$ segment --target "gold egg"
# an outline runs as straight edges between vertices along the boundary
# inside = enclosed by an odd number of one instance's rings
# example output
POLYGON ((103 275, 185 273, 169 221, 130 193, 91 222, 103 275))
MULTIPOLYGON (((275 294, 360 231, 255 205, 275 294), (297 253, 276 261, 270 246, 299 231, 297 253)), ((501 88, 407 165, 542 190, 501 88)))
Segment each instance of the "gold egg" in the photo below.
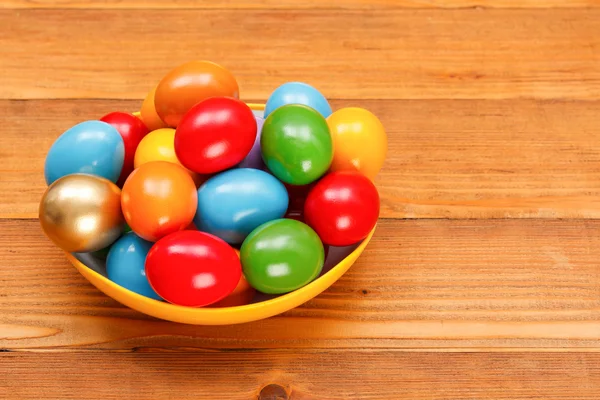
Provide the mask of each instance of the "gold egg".
POLYGON ((121 190, 112 182, 104 178, 87 174, 71 174, 57 180, 48 187, 42 198, 39 209, 39 218, 44 233, 58 246, 68 252, 91 252, 100 250, 110 245, 120 236, 124 223, 120 202, 121 190))

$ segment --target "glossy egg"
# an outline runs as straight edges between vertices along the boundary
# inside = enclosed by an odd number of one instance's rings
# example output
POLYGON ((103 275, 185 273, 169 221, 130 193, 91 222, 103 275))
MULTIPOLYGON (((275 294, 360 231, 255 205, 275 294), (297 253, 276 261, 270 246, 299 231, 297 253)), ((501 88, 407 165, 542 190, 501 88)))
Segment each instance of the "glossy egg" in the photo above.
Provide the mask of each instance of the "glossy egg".
POLYGON ((127 289, 143 296, 158 300, 162 300, 160 296, 153 290, 148 281, 145 270, 145 263, 146 257, 153 243, 144 240, 131 231, 118 239, 112 246, 108 254, 106 262, 106 269, 108 278, 117 284, 127 289))
MULTIPOLYGON (((252 300, 256 294, 256 290, 248 283, 243 274, 241 274, 240 279, 237 285, 233 291, 228 296, 221 300, 217 302, 210 305, 210 307, 234 307, 249 304, 252 300)), ((239 252, 236 248, 234 250, 239 258, 239 252)))
POLYGON ((300 219, 304 211, 304 205, 309 192, 315 186, 315 182, 307 185, 299 186, 285 184, 286 189, 288 194, 289 202, 287 213, 293 215, 299 216, 300 219))
POLYGON ((379 119, 371 112, 362 108, 351 107, 339 109, 329 116, 327 120, 333 142, 334 154, 330 171, 357 171, 373 180, 383 166, 387 153, 387 136, 383 126, 379 119))
POLYGON ((273 111, 282 106, 289 104, 298 104, 305 105, 314 109, 326 119, 332 113, 332 109, 327 100, 317 89, 303 82, 288 82, 278 87, 269 97, 265 107, 264 117, 267 118, 273 111))
POLYGON ((261 152, 260 142, 262 127, 264 123, 264 118, 257 116, 255 116, 257 127, 257 132, 255 141, 253 146, 248 154, 237 167, 241 168, 245 168, 264 169, 265 167, 261 152))
POLYGON ((106 122, 91 120, 77 124, 63 133, 53 144, 47 154, 45 161, 45 179, 48 186, 60 178, 67 175, 77 173, 85 173, 105 178, 116 183, 123 167, 125 153, 123 140, 117 129, 106 122))
POLYGON ((94 252, 104 249, 115 241, 121 234, 124 222, 120 205, 121 190, 112 182, 104 178, 86 174, 71 174, 58 179, 49 186, 42 197, 39 208, 39 218, 43 232, 59 247, 68 252, 94 252))
POLYGON ((124 142, 124 162, 117 184, 118 186, 122 187, 123 183, 134 167, 134 157, 139 143, 149 131, 142 121, 132 114, 123 112, 112 112, 99 119, 113 126, 120 134, 124 142))
POLYGON ((171 303, 183 306, 194 307, 201 307, 215 303, 231 294, 238 284, 242 273, 240 259, 232 247, 220 239, 204 232, 185 230, 168 235, 155 243, 148 254, 146 261, 146 273, 152 287, 161 297, 171 303))
POLYGON ((227 70, 218 64, 207 61, 192 61, 174 68, 161 80, 156 89, 154 100, 156 111, 160 119, 172 127, 177 127, 185 114, 196 104, 211 97, 219 97, 223 96, 237 98, 239 97, 239 88, 235 77, 227 70))
POLYGON ((148 241, 155 241, 171 233, 184 229, 189 226, 193 219, 197 205, 197 193, 195 185, 188 172, 182 167, 176 164, 164 161, 154 161, 143 164, 132 172, 126 181, 122 190, 121 203, 123 214, 127 223, 137 235, 148 241))
POLYGON ((161 120, 156 111, 154 101, 156 88, 155 86, 148 94, 144 100, 141 107, 140 112, 140 118, 144 123, 150 131, 168 127, 168 126, 165 122, 161 120))
POLYGON ((304 208, 304 216, 306 223, 314 229, 324 243, 334 246, 345 246, 357 243, 366 237, 374 227, 379 216, 380 204, 379 196, 376 188, 370 179, 358 172, 342 171, 340 172, 331 172, 321 179, 311 190, 306 200, 304 208))
MULTIPOLYGON (((154 161, 167 161, 181 166, 185 168, 178 159, 175 152, 174 147, 175 130, 171 128, 162 128, 151 132, 145 136, 139 144, 134 159, 134 167, 137 168, 146 163, 154 161)), ((197 187, 204 180, 202 176, 186 169, 194 181, 197 187)))
POLYGON ((320 178, 328 169, 331 163, 333 155, 333 146, 326 120, 316 111, 306 106, 300 105, 286 105, 277 109, 266 119, 262 130, 261 147, 263 158, 269 170, 281 181, 294 185, 306 185, 320 178))
POLYGON ((202 174, 212 174, 233 167, 244 159, 252 148, 256 138, 257 130, 256 120, 252 111, 244 102, 230 97, 213 97, 197 104, 184 116, 176 130, 175 137, 175 150, 177 157, 184 166, 192 171, 202 174))
POLYGON ((254 169, 242 168, 225 171, 207 180, 198 190, 198 206, 194 221, 199 230, 213 234, 231 244, 238 244, 243 242, 247 235, 260 225, 266 222, 283 217, 288 207, 288 198, 285 186, 273 176, 265 171, 254 169))
POLYGON ((244 275, 250 285, 262 293, 271 294, 279 294, 291 292, 309 283, 319 275, 322 269, 324 261, 324 247, 315 231, 304 223, 291 219, 278 219, 262 225, 253 231, 245 240, 240 251, 244 275))

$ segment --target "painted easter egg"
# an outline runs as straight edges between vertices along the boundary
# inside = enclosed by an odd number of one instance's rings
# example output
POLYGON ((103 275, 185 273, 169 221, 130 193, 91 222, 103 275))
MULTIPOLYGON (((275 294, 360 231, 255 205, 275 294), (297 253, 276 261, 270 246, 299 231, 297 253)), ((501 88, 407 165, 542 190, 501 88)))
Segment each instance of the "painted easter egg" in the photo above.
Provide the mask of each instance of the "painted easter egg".
POLYGON ((289 184, 296 185, 306 185, 318 179, 329 169, 333 156, 333 150, 332 141, 326 121, 318 112, 304 105, 285 105, 275 110, 264 122, 261 139, 261 148, 264 160, 269 170, 279 179, 289 184))
POLYGON ((184 230, 169 235, 156 242, 151 248, 146 260, 146 274, 153 289, 163 298, 173 304, 192 307, 202 307, 218 302, 232 293, 238 284, 242 273, 240 260, 234 249, 225 242, 214 236, 203 232, 188 230, 184 230))
POLYGON ((282 106, 290 104, 298 104, 305 105, 312 108, 326 118, 333 112, 327 100, 317 89, 312 86, 302 82, 288 82, 278 87, 268 98, 265 108, 264 117, 267 118, 273 111, 282 106))
POLYGON ((67 130, 55 141, 46 155, 44 172, 46 183, 49 185, 63 176, 76 173, 85 173, 105 178, 115 183, 119 178, 124 162, 125 151, 123 139, 115 127, 103 121, 90 120, 78 124, 67 130))
POLYGON ((387 153, 387 136, 382 124, 374 114, 367 110, 355 107, 341 108, 329 116, 327 120, 333 142, 334 153, 330 171, 357 171, 373 180, 383 166, 387 153))
POLYGON ((324 243, 335 246, 347 246, 358 242, 365 238, 375 226, 379 215, 380 203, 378 192, 372 181, 358 172, 342 171, 340 172, 331 172, 321 179, 310 191, 304 204, 304 216, 306 223, 314 229, 324 243))
POLYGON ((260 142, 262 127, 264 123, 264 118, 255 115, 257 126, 257 133, 255 141, 253 146, 248 154, 237 167, 241 168, 245 168, 264 169, 265 165, 261 153, 260 142))
POLYGON ((315 231, 304 223, 291 219, 278 219, 264 224, 255 229, 246 239, 241 247, 240 252, 244 275, 250 285, 262 293, 271 294, 278 294, 287 293, 300 288, 311 282, 320 274, 324 261, 324 246, 315 231))
MULTIPOLYGON (((147 134, 140 142, 136 151, 134 161, 134 168, 138 168, 143 164, 154 161, 167 161, 181 166, 185 168, 177 158, 174 147, 175 130, 171 128, 161 128, 147 134)), ((198 187, 204 181, 204 177, 186 169, 198 187)))
POLYGON ((154 161, 143 164, 133 171, 127 179, 122 189, 121 206, 126 222, 137 235, 148 241, 156 241, 162 237, 174 232, 185 229, 192 222, 197 206, 197 194, 196 187, 188 172, 182 167, 174 163, 163 161, 154 161))
POLYGON ((140 118, 148 128, 151 131, 159 129, 169 127, 165 122, 161 120, 156 111, 154 102, 156 87, 154 87, 147 95, 142 104, 140 111, 140 118))
MULTIPOLYGON (((243 274, 241 274, 239 282, 235 288, 228 296, 221 300, 217 302, 210 305, 210 307, 232 307, 244 305, 250 303, 256 294, 256 290, 248 283, 243 274)), ((236 248, 234 250, 239 258, 239 252, 236 248)))
POLYGON ((153 243, 146 241, 138 236, 134 232, 129 232, 117 240, 111 247, 106 260, 106 269, 108 278, 115 283, 127 289, 143 296, 158 300, 162 300, 160 296, 153 290, 148 281, 145 270, 145 263, 146 257, 153 243))
POLYGON ((112 112, 102 117, 100 120, 110 124, 118 131, 122 138, 124 143, 124 162, 117 184, 121 188, 123 183, 134 167, 134 157, 138 146, 141 140, 148 134, 149 130, 140 119, 132 114, 123 112, 112 112))
POLYGON ((244 159, 253 147, 257 133, 257 126, 253 112, 244 102, 230 97, 213 97, 197 104, 184 116, 176 130, 175 137, 175 150, 177 157, 184 166, 192 171, 202 174, 212 174, 233 167, 244 159))
POLYGON ((198 189, 198 206, 194 221, 199 230, 210 233, 232 244, 242 243, 246 236, 256 228, 266 222, 283 217, 288 207, 288 197, 285 186, 272 175, 262 170, 244 168, 228 170, 209 179, 198 189))
POLYGON ((171 127, 177 127, 185 114, 196 104, 209 98, 222 96, 238 98, 239 94, 239 88, 236 80, 232 73, 216 63, 200 60, 202 61, 191 61, 176 67, 166 74, 157 86, 154 98, 155 109, 161 120, 171 127))
POLYGON ((87 174, 70 174, 56 180, 48 187, 42 197, 39 208, 39 219, 44 233, 59 247, 68 252, 94 252, 102 250, 110 245, 121 235, 124 223, 120 205, 121 191, 115 184, 107 179, 87 174))

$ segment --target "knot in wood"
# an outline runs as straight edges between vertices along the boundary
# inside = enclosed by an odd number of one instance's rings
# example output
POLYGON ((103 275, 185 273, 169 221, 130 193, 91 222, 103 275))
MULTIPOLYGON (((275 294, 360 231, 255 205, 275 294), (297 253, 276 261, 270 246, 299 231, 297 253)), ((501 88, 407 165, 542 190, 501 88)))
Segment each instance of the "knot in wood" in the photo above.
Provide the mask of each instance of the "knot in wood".
POLYGON ((258 400, 289 400, 289 396, 285 388, 279 385, 275 384, 269 384, 262 389, 259 394, 258 400))

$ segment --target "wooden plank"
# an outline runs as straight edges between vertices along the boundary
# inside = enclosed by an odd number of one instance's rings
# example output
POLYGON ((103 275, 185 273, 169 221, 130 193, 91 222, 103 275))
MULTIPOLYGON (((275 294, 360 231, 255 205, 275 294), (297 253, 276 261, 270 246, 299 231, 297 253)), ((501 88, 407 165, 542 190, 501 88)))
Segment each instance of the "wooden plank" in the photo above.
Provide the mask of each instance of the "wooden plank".
POLYGON ((600 9, 512 10, 460 9, 456 10, 338 10, 334 12, 262 10, 139 10, 132 14, 126 10, 0 10, 0 26, 4 27, 0 40, 1 52, 0 98, 117 98, 140 99, 171 68, 192 58, 208 59, 222 64, 238 77, 243 98, 265 99, 281 83, 293 80, 305 81, 316 86, 329 98, 419 99, 440 98, 495 98, 598 99, 600 92, 600 65, 597 51, 600 45, 600 9), (339 29, 350 24, 353 29, 339 29))
POLYGON ((574 8, 583 7, 587 8, 598 7, 600 3, 596 0, 494 0, 490 1, 460 0, 340 0, 336 1, 306 0, 300 2, 295 0, 229 0, 216 2, 210 1, 184 0, 105 0, 101 1, 83 0, 5 0, 0 4, 0 8, 29 9, 33 8, 56 9, 199 9, 313 9, 321 10, 342 9, 367 9, 434 8, 574 8))
POLYGON ((432 400, 499 399, 596 399, 600 388, 600 354, 473 354, 405 353, 393 351, 299 351, 281 350, 277 351, 252 351, 184 353, 177 352, 120 354, 91 352, 79 353, 6 353, 0 356, 0 389, 5 399, 138 399, 161 398, 181 399, 284 400, 384 399, 425 398, 432 400), (262 389, 270 385, 273 390, 262 389))
MULTIPOLYGON (((388 159, 377 180, 382 202, 381 217, 388 218, 600 218, 600 145, 595 139, 600 132, 600 121, 597 117, 600 102, 567 102, 523 100, 507 101, 463 100, 415 101, 333 100, 334 109, 349 106, 364 106, 380 117, 388 132, 389 140, 388 159)), ((0 148, 0 217, 37 217, 38 205, 45 187, 43 168, 45 156, 54 139, 70 126, 87 119, 93 119, 115 110, 134 111, 140 106, 140 101, 88 100, 62 100, 8 101, 0 101, 0 119, 4 121, 3 144, 0 148)))
POLYGON ((326 292, 309 302, 280 316, 252 323, 230 326, 191 326, 156 320, 124 307, 96 290, 69 265, 62 253, 43 237, 37 220, 0 220, 0 349, 56 349, 73 348, 128 349, 141 347, 230 348, 392 348, 484 351, 519 348, 600 349, 600 272, 596 264, 600 256, 600 221, 592 220, 385 220, 381 222, 373 240, 356 264, 326 292))

